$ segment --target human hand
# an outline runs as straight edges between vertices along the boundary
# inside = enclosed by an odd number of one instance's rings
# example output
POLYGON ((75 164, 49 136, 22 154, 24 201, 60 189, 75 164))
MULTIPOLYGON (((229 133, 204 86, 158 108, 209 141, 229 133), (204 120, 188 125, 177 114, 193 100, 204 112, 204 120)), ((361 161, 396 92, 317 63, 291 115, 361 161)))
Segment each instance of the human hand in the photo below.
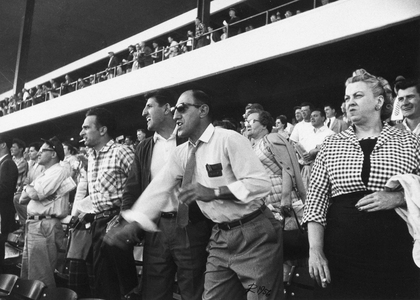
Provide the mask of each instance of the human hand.
POLYGON ((127 248, 136 244, 140 242, 143 231, 139 223, 135 222, 127 223, 126 221, 122 221, 120 226, 114 227, 109 230, 106 234, 103 241, 112 246, 116 246, 123 249, 127 248))
POLYGON ((379 192, 375 192, 371 194, 367 195, 358 201, 355 206, 359 211, 374 212, 374 211, 387 210, 393 209, 397 207, 401 206, 405 204, 404 196, 403 192, 389 192, 381 191, 379 192))
POLYGON ((310 249, 309 254, 309 262, 308 260, 309 268, 309 273, 312 279, 316 280, 317 283, 324 288, 326 288, 328 283, 331 283, 331 277, 328 265, 328 261, 325 256, 322 250, 316 249, 310 249))
POLYGON ((195 184, 190 184, 182 188, 181 187, 180 193, 178 197, 179 201, 187 205, 188 205, 194 201, 198 200, 206 202, 208 202, 215 199, 215 193, 214 189, 205 187, 199 183, 193 183, 195 184))

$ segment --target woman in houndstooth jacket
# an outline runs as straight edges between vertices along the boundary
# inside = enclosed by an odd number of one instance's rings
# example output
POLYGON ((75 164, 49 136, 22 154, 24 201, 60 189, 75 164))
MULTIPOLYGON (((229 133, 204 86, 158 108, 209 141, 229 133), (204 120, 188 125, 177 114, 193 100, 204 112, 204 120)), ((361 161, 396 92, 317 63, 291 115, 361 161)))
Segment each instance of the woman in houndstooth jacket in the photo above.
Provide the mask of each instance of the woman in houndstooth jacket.
POLYGON ((317 287, 315 295, 321 299, 419 299, 419 272, 411 256, 412 240, 405 223, 397 214, 393 208, 405 205, 403 192, 384 192, 385 183, 393 174, 418 173, 420 166, 420 140, 412 134, 391 127, 382 121, 390 116, 392 109, 392 91, 386 79, 371 75, 362 69, 356 71, 346 82, 345 98, 347 113, 353 124, 349 129, 326 139, 317 157, 313 168, 303 221, 308 227, 310 247, 309 272, 322 288, 317 287))

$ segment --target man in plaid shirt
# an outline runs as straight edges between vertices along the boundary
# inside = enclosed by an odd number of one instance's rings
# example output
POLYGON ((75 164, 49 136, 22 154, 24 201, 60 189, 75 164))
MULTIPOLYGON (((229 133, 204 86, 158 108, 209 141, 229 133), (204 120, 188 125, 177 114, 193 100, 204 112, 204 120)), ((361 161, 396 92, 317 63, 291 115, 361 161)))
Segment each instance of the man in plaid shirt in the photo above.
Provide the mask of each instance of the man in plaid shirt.
POLYGON ((132 282, 122 279, 120 282, 111 267, 110 260, 124 259, 124 257, 109 257, 102 247, 103 239, 105 235, 108 223, 115 215, 119 214, 124 187, 134 158, 134 153, 133 149, 127 146, 116 143, 113 138, 116 127, 116 121, 111 112, 103 108, 94 108, 87 111, 80 135, 84 141, 86 146, 90 148, 88 166, 88 183, 89 197, 92 202, 95 216, 92 226, 93 273, 95 277, 94 287, 94 296, 106 299, 120 299, 120 294, 124 295, 136 286, 137 282, 132 282))

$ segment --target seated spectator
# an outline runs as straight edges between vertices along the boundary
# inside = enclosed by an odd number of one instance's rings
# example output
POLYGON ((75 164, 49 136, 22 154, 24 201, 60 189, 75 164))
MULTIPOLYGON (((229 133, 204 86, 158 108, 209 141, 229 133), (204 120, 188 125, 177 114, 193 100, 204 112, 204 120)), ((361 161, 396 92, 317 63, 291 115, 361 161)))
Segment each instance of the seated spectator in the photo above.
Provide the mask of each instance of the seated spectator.
POLYGON ((281 20, 281 16, 280 11, 277 11, 276 14, 277 21, 281 20))
POLYGON ((19 92, 16 97, 16 110, 19 110, 23 108, 22 105, 23 107, 23 94, 20 92, 19 92))
POLYGON ((254 29, 253 25, 250 25, 245 27, 245 32, 246 32, 250 31, 254 29))
MULTIPOLYGON (((163 53, 164 50, 163 47, 159 46, 159 43, 156 41, 154 41, 153 44, 153 49, 154 51, 151 56, 153 60, 153 63, 156 63, 162 61, 163 53)), ((192 36, 192 31, 191 34, 192 36)))
POLYGON ((175 41, 172 37, 173 36, 168 36, 168 38, 169 46, 166 47, 164 56, 166 57, 164 58, 171 58, 177 56, 178 54, 179 49, 178 48, 178 42, 175 41))
POLYGON ((301 13, 301 10, 296 10, 296 15, 301 13))

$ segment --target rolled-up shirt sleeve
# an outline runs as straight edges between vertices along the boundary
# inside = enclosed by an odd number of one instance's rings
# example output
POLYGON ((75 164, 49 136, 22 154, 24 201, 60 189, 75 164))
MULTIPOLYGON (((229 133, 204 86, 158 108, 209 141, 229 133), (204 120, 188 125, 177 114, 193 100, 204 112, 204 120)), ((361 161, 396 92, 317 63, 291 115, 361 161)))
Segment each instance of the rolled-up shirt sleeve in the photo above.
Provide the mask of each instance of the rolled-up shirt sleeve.
POLYGON ((331 193, 330 182, 325 164, 325 151, 324 147, 322 147, 316 158, 314 165, 312 169, 310 181, 310 186, 307 198, 305 205, 304 214, 302 222, 304 224, 308 222, 315 222, 319 223, 324 226, 326 226, 326 216, 330 197, 331 193))

